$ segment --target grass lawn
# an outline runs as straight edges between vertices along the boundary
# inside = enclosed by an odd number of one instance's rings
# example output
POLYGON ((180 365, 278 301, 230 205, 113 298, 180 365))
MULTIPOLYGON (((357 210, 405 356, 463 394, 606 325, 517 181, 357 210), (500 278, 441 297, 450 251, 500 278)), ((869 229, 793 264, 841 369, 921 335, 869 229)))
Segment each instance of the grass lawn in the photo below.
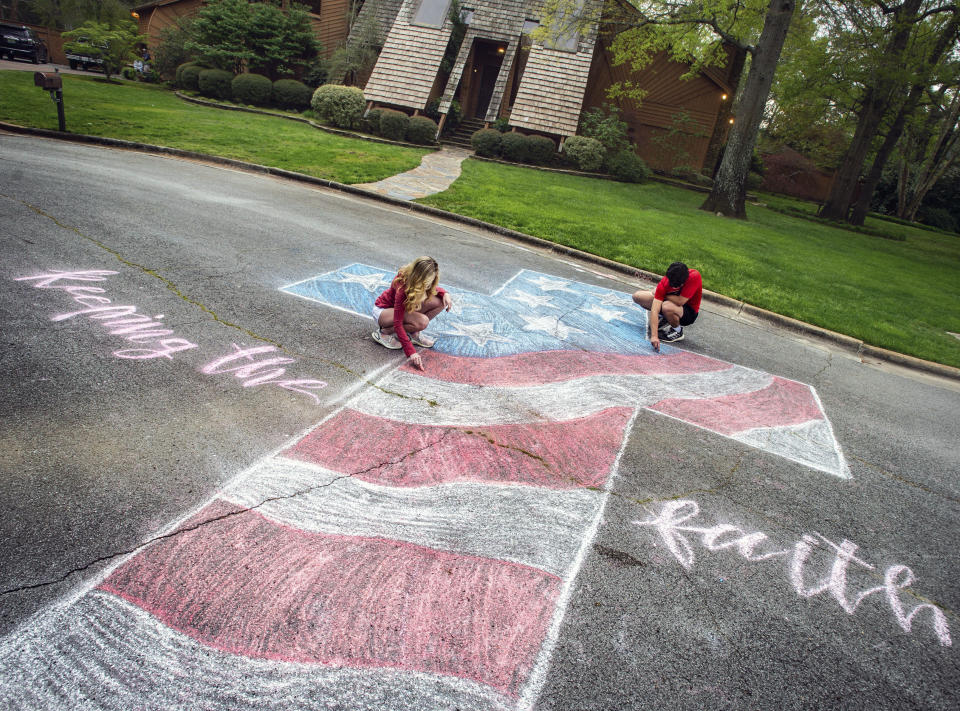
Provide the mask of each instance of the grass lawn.
MULTIPOLYGON (((123 82, 108 84, 101 78, 63 74, 63 86, 66 127, 71 132, 149 143, 222 156, 295 171, 344 183, 372 182, 416 167, 424 154, 431 151, 390 145, 333 135, 304 124, 262 115, 203 107, 180 100, 170 91, 154 85, 123 82)), ((57 108, 48 93, 34 86, 32 71, 0 71, 0 120, 20 125, 57 130, 57 108)))
POLYGON ((468 159, 460 179, 445 192, 418 201, 467 215, 661 274, 673 260, 682 260, 702 271, 705 288, 896 351, 960 367, 960 341, 946 332, 960 332, 960 237, 869 218, 866 226, 905 239, 898 241, 858 233, 748 205, 748 222, 722 218, 697 210, 705 195, 658 183, 635 185, 545 172, 468 159))

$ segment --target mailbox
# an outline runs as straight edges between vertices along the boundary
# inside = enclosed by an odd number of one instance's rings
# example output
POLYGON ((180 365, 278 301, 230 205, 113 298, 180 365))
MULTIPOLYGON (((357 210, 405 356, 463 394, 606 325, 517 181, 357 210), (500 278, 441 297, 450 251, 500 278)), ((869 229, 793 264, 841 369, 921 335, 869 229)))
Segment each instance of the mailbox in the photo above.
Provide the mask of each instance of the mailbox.
POLYGON ((35 85, 45 90, 50 90, 50 91, 62 89, 62 79, 59 74, 51 72, 34 72, 34 79, 35 85))

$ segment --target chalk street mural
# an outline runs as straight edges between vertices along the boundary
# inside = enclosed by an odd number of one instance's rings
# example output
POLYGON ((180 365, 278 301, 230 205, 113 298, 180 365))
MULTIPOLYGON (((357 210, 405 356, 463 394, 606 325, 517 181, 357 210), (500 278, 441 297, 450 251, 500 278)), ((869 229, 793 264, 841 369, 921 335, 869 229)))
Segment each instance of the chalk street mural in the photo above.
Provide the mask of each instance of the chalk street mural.
MULTIPOLYGON (((28 707, 253 709, 286 702, 300 709, 528 709, 534 706, 547 674, 574 582, 600 524, 633 420, 642 408, 805 466, 818 475, 849 479, 849 470, 817 395, 811 386, 666 346, 654 354, 645 338, 646 316, 624 293, 522 270, 493 296, 450 288, 456 307, 430 324, 438 345, 423 353, 425 373, 403 365, 346 402, 303 436, 240 474, 218 495, 71 597, 34 617, 0 643, 0 703, 14 699, 28 707)), ((825 593, 854 608, 867 594, 886 595, 903 633, 919 630, 917 608, 905 613, 898 591, 913 579, 913 572, 896 565, 883 586, 850 596, 841 577, 851 565, 861 565, 855 546, 806 537, 788 551, 772 546, 763 533, 694 525, 696 503, 677 500, 636 527, 659 537, 685 568, 695 565, 695 541, 711 552, 731 548, 752 564, 779 558, 792 560, 789 579, 803 598, 825 593), (809 582, 808 562, 817 546, 833 546, 838 561, 826 583, 809 582)), ((374 300, 394 273, 358 263, 282 288, 285 293, 368 318, 374 300)), ((949 644, 946 622, 933 610, 937 638, 949 644)), ((213 361, 209 373, 230 363, 213 361)))

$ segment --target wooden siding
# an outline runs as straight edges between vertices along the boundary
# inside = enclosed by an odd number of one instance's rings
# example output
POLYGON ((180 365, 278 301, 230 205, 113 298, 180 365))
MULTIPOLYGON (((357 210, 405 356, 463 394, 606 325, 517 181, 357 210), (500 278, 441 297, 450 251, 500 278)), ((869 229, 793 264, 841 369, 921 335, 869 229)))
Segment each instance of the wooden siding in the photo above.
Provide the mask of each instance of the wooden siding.
POLYGON ((321 5, 319 14, 310 13, 310 21, 315 35, 322 45, 321 57, 329 57, 338 48, 345 44, 349 28, 349 0, 325 0, 321 5))
POLYGON ((411 24, 410 20, 419 5, 419 0, 405 0, 392 26, 376 64, 364 90, 365 97, 370 101, 414 109, 426 108, 451 32, 451 24, 448 20, 439 28, 411 24))
POLYGON ((669 171, 682 165, 697 171, 704 169, 703 164, 722 101, 721 95, 730 91, 717 81, 726 79, 727 68, 715 69, 711 76, 700 74, 688 79, 681 78, 689 69, 688 65, 672 61, 666 53, 658 54, 647 68, 633 72, 628 65, 612 66, 612 58, 604 40, 597 47, 583 109, 598 107, 610 102, 606 93, 611 84, 629 80, 648 92, 641 102, 625 101, 620 104, 621 116, 628 125, 629 138, 638 145, 637 153, 655 169, 669 171), (681 111, 690 117, 686 132, 670 138, 667 145, 662 145, 665 136, 681 111))
POLYGON ((577 53, 550 49, 536 44, 532 48, 524 70, 510 115, 510 125, 521 129, 567 136, 576 134, 589 76, 594 41, 592 37, 581 38, 577 53))
POLYGON ((403 0, 365 0, 358 14, 357 19, 347 40, 348 44, 353 41, 357 30, 372 13, 376 15, 378 27, 378 43, 382 46, 403 4, 403 0))

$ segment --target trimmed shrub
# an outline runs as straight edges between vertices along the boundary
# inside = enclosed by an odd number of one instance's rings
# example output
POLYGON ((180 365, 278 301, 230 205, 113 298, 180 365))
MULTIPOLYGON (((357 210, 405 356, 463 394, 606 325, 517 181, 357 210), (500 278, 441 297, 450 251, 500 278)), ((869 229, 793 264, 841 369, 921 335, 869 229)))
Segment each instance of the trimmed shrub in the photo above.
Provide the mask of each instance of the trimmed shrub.
POLYGON ((121 71, 121 75, 124 79, 133 80, 137 78, 137 74, 133 67, 123 67, 121 71))
POLYGON ((485 157, 497 157, 500 153, 503 134, 495 129, 487 128, 475 132, 471 137, 471 144, 476 154, 485 157))
POLYGON ((272 93, 272 82, 265 76, 253 73, 246 73, 235 76, 231 84, 231 89, 234 99, 240 103, 261 106, 269 105, 272 93))
POLYGON ((199 74, 207 68, 197 64, 191 63, 186 65, 182 65, 182 69, 179 76, 178 85, 183 89, 195 91, 199 91, 199 74))
POLYGON ((278 107, 298 111, 303 111, 309 107, 313 91, 310 87, 299 81, 291 79, 281 79, 272 84, 272 100, 278 107))
POLYGON ((461 123, 462 117, 462 108, 459 102, 455 100, 453 100, 448 111, 446 120, 444 126, 445 130, 453 131, 461 123))
POLYGON ((366 116, 361 120, 361 130, 374 135, 379 135, 380 131, 380 122, 383 111, 382 109, 374 108, 367 112, 366 116))
POLYGON ((522 162, 528 159, 528 138, 523 134, 512 132, 502 134, 500 151, 502 156, 507 160, 515 162, 522 162))
POLYGON ((311 105, 320 120, 341 128, 358 128, 365 108, 364 95, 358 87, 349 87, 341 85, 327 84, 319 87, 314 93, 311 100, 311 105))
POLYGON ((746 190, 757 190, 764 181, 764 176, 752 170, 748 174, 746 180, 746 190))
POLYGON ((404 141, 409 123, 411 118, 406 114, 399 111, 388 109, 382 110, 380 121, 380 135, 388 139, 396 141, 404 141))
POLYGON ((406 133, 406 140, 411 143, 422 145, 429 145, 435 143, 438 129, 437 123, 426 116, 416 116, 410 118, 406 133))
POLYGON ((948 209, 940 207, 926 207, 921 209, 921 221, 926 225, 950 232, 960 232, 957 221, 948 209))
POLYGON ((506 133, 510 130, 508 118, 500 117, 495 120, 492 125, 492 128, 502 133, 506 133))
POLYGON ((579 169, 583 171, 593 172, 598 170, 602 164, 605 156, 605 148, 597 139, 581 136, 572 136, 564 143, 564 150, 579 169))
POLYGON ((233 75, 228 71, 216 69, 205 69, 199 73, 198 81, 198 85, 200 93, 207 97, 219 99, 230 99, 232 95, 231 83, 233 79, 233 75))
POLYGON ((615 153, 607 159, 607 168, 610 175, 621 182, 640 183, 648 179, 651 172, 646 163, 631 149, 625 149, 615 153))
POLYGON ((527 136, 527 143, 528 161, 537 165, 548 165, 553 162, 556 155, 556 145, 553 140, 545 136, 535 135, 527 136))

